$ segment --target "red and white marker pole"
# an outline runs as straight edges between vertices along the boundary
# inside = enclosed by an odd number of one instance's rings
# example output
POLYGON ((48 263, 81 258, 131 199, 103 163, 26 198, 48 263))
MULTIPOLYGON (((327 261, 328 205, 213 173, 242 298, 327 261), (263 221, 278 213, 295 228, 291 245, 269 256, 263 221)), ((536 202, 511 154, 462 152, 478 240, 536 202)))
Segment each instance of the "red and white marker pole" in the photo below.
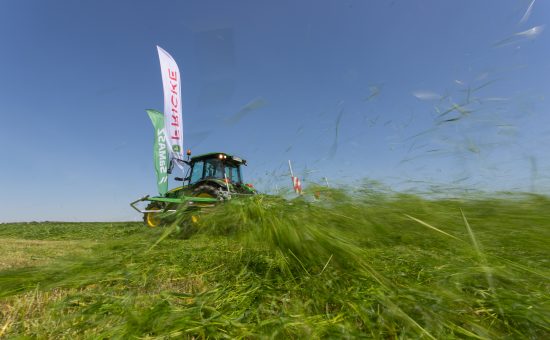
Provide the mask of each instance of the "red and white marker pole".
POLYGON ((298 194, 302 194, 302 189, 300 180, 296 177, 294 176, 290 160, 288 160, 289 167, 292 183, 294 191, 298 194))

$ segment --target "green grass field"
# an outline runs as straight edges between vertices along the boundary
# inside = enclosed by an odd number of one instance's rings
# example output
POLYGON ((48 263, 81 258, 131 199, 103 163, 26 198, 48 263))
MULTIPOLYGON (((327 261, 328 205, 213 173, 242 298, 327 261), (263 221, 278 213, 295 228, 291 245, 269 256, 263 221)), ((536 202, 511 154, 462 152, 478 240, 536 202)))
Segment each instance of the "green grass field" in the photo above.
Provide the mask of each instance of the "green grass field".
POLYGON ((0 337, 75 338, 357 338, 478 338, 483 339, 514 338, 549 339, 550 332, 550 199, 544 196, 513 194, 445 200, 361 190, 351 193, 339 190, 324 190, 319 201, 258 196, 249 200, 227 203, 200 217, 197 230, 175 227, 186 217, 181 213, 172 226, 149 230, 140 223, 37 223, 0 225, 0 337))

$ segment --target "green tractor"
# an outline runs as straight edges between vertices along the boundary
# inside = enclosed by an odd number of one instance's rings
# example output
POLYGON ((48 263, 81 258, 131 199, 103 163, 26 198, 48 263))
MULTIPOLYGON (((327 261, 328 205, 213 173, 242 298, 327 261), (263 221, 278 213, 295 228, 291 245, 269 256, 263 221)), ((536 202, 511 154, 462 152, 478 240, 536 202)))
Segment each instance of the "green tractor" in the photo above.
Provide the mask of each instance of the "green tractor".
MULTIPOLYGON (((246 160, 223 152, 198 155, 183 162, 189 166, 185 178, 175 177, 176 181, 182 181, 183 185, 168 191, 166 195, 153 197, 145 196, 135 201, 130 204, 134 209, 143 214, 143 220, 148 227, 156 227, 162 225, 162 213, 175 212, 177 208, 183 206, 187 209, 200 211, 213 206, 217 203, 237 197, 253 195, 258 193, 251 184, 245 184, 242 179, 241 165, 246 165, 246 160), (150 201, 145 210, 141 210, 135 205, 143 201, 150 201)), ((196 223, 199 215, 191 214, 191 222, 196 223)))

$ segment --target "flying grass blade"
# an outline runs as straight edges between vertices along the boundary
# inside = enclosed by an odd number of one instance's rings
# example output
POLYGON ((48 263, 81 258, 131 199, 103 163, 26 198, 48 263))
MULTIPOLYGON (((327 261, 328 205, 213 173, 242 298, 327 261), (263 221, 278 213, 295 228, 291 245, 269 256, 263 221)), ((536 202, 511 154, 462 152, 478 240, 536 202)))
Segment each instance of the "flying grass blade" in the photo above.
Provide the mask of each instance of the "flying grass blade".
POLYGON ((419 219, 413 217, 407 214, 405 214, 405 216, 412 220, 417 222, 431 229, 443 234, 452 238, 460 241, 463 242, 463 241, 455 236, 452 235, 429 224, 419 219))
POLYGON ((533 6, 535 2, 535 0, 532 0, 519 22, 520 24, 528 20, 532 12, 533 6))

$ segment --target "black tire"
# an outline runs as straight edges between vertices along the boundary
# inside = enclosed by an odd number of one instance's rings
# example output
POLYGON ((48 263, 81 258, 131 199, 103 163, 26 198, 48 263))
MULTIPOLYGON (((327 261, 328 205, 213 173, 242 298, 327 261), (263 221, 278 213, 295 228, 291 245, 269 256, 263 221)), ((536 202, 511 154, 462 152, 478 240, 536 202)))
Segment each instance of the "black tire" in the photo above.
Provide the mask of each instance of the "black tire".
MULTIPOLYGON (((214 198, 219 199, 220 194, 220 190, 219 187, 217 187, 211 184, 201 184, 193 190, 192 195, 194 197, 203 197, 214 198)), ((215 204, 209 203, 204 203, 196 202, 192 205, 199 208, 211 207, 215 204)))
MULTIPOLYGON (((209 208, 215 206, 215 203, 205 202, 193 202, 186 211, 186 213, 180 221, 180 232, 178 236, 179 238, 188 239, 199 230, 200 220, 200 215, 209 208)), ((219 187, 205 183, 198 186, 192 191, 191 196, 196 197, 214 198, 219 199, 219 187)))

